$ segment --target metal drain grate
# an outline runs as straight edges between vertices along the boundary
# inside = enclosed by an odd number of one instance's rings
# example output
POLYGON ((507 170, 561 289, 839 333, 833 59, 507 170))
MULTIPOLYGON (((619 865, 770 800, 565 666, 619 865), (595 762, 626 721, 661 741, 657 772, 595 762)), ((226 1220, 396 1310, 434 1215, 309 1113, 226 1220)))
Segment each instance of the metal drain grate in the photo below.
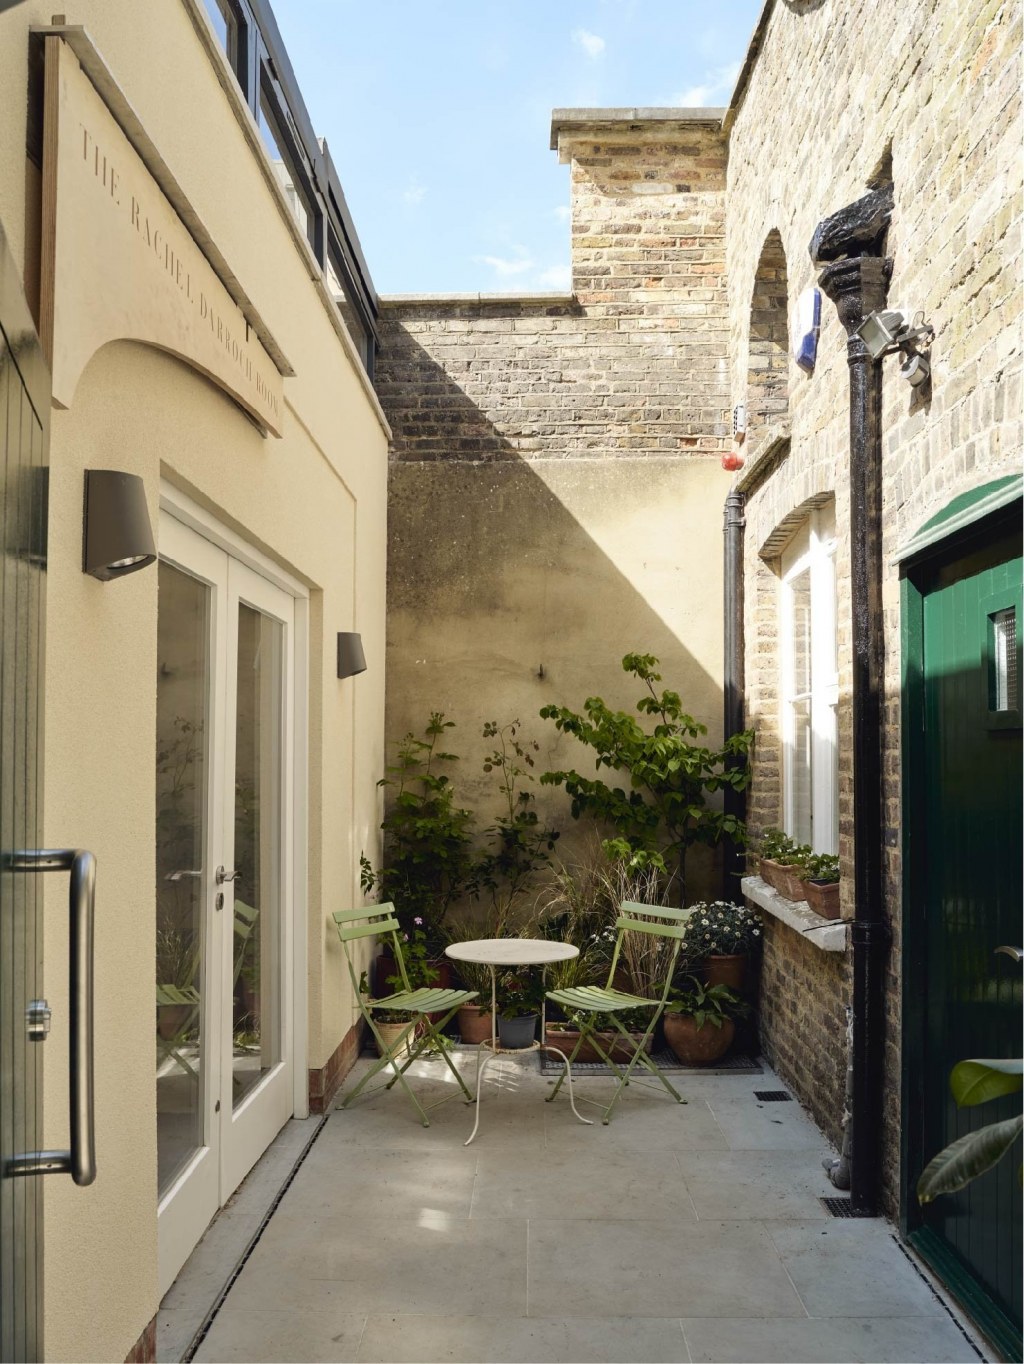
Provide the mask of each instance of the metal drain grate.
POLYGON ((775 1091, 764 1090, 766 1091, 754 1091, 754 1097, 761 1102, 787 1102, 792 1101, 791 1097, 787 1092, 779 1090, 775 1091))
POLYGON ((849 1197, 822 1197, 819 1201, 830 1215, 837 1218, 871 1218, 873 1214, 866 1212, 854 1210, 849 1197))

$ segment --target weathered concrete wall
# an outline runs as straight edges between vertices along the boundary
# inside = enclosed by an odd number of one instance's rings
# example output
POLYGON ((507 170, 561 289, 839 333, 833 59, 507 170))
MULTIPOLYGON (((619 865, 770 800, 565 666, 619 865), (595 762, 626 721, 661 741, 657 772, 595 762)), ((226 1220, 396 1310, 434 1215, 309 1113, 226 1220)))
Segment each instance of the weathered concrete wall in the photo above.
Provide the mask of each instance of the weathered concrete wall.
MULTIPOLYGON (((758 402, 758 355, 763 348, 766 242, 776 270, 783 247, 790 314, 800 292, 816 280, 807 247, 817 222, 891 174, 896 201, 886 251, 895 261, 889 300, 923 311, 936 328, 931 400, 923 400, 898 375, 895 359, 884 364, 883 547, 886 668, 885 727, 887 899, 894 938, 888 1009, 885 1148, 889 1210, 897 1203, 900 1076, 900 663, 898 574, 892 558, 901 541, 956 494, 1019 468, 1021 441, 1021 219, 1020 11, 996 0, 965 7, 954 0, 912 0, 885 13, 885 58, 880 60, 878 7, 767 5, 755 44, 760 47, 743 92, 730 111, 727 249, 733 402, 758 402)), ((840 687, 839 794, 844 913, 851 914, 853 841, 850 688, 851 683, 846 339, 833 305, 824 297, 818 365, 811 377, 788 365, 788 410, 770 418, 791 424, 790 454, 747 500, 746 621, 749 719, 759 731, 750 808, 754 826, 781 823, 777 618, 779 550, 814 502, 832 494, 836 503, 840 687)), ((792 1002, 763 1012, 766 1045, 802 1099, 827 1112, 841 1109, 843 1074, 836 1034, 849 988, 833 961, 793 940, 787 967, 774 972, 775 987, 792 1002), (834 1057, 834 1066, 807 1070, 801 1058, 818 1050, 834 1057)))
MULTIPOLYGON (((461 757, 457 778, 459 797, 489 819, 499 811, 496 781, 482 772, 482 759, 494 745, 479 736, 483 721, 521 718, 525 734, 541 741, 537 772, 571 763, 590 774, 594 757, 537 715, 549 701, 578 707, 596 693, 613 705, 631 709, 643 689, 620 668, 627 651, 652 652, 660 658, 666 685, 680 691, 688 708, 714 734, 721 734, 721 532, 714 511, 723 476, 717 461, 689 458, 466 463, 397 463, 391 469, 390 502, 387 731, 392 744, 410 729, 420 734, 431 709, 442 709, 457 725, 445 745, 461 757)), ((564 791, 537 787, 538 807, 564 831, 560 854, 578 839, 564 791)), ((693 889, 712 888, 698 873, 693 889)))

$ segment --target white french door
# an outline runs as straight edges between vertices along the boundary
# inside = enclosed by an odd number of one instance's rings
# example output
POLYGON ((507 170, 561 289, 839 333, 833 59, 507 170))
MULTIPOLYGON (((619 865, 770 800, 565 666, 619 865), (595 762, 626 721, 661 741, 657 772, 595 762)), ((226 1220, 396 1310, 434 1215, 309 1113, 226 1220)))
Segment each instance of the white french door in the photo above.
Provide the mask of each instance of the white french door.
POLYGON ((170 514, 162 514, 160 532, 157 698, 157 985, 156 1018, 160 1292, 165 1292, 212 1218, 294 1111, 294 861, 296 638, 294 597, 170 514))

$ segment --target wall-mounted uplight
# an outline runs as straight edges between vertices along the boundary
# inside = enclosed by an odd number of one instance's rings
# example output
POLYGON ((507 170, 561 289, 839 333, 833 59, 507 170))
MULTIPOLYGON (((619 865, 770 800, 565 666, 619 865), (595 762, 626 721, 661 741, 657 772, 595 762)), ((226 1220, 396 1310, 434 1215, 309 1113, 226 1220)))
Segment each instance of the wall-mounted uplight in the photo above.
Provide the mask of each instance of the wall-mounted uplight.
POLYGON ((86 470, 85 477, 83 548, 83 571, 103 581, 119 578, 143 568, 154 562, 157 556, 148 511, 143 480, 137 475, 111 470, 86 470))
POLYGON ((362 673, 367 667, 360 634, 353 632, 339 632, 337 636, 337 675, 340 680, 362 673))
POLYGON ((899 309, 885 309, 870 313, 856 331, 867 347, 872 361, 878 361, 886 355, 898 351, 903 352, 905 358, 900 368, 900 374, 916 387, 924 383, 930 375, 930 363, 926 353, 935 338, 935 328, 924 321, 923 311, 917 314, 911 324, 907 319, 910 313, 899 309))

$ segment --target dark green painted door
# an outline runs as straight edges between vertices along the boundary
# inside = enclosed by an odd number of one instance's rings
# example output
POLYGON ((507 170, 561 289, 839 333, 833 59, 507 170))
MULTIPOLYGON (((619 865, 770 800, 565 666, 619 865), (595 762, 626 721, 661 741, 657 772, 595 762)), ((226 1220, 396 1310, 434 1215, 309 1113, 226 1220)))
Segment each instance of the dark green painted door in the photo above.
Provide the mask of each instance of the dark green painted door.
MULTIPOLYGON (((1021 685, 1019 622, 1021 612, 1021 557, 1000 557, 993 544, 937 573, 923 595, 923 772, 911 774, 924 818, 916 825, 925 845, 917 851, 924 893, 920 1149, 924 1160, 966 1132, 1020 1111, 1019 1097, 959 1111, 949 1095, 948 1076, 954 1062, 969 1057, 1005 1057, 1021 1054, 1021 966, 995 950, 1002 945, 1021 946, 1021 685)), ((957 1194, 939 1198, 924 1211, 923 1222, 1019 1331, 1021 1321, 1021 1191, 1018 1183, 1019 1156, 1005 1161, 957 1194)), ((1008 542, 1001 554, 1019 554, 1019 539, 1008 542)))

